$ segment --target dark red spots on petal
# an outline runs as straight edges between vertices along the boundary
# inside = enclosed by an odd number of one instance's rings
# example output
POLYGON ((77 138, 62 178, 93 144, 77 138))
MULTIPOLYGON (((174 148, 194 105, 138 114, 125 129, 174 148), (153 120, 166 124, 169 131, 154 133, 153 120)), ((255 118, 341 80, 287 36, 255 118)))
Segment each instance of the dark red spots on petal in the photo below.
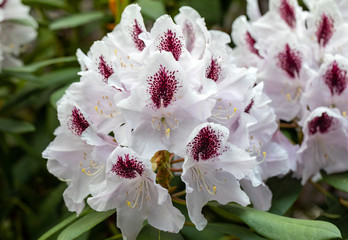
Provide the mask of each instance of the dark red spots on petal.
POLYGON ((255 54, 261 58, 262 58, 259 53, 259 52, 255 47, 256 40, 253 38, 249 32, 246 32, 245 39, 246 42, 249 50, 250 51, 255 54))
POLYGON ((183 31, 183 32, 185 39, 186 47, 189 52, 191 52, 193 50, 195 41, 195 32, 193 24, 190 21, 186 20, 184 24, 183 31))
POLYGON ((0 8, 4 8, 7 2, 7 0, 3 0, 1 4, 0 2, 0 8))
POLYGON ((202 128, 199 132, 194 138, 188 145, 189 148, 188 153, 192 156, 195 161, 206 160, 214 158, 220 155, 222 133, 218 131, 215 131, 212 127, 208 125, 208 126, 202 128))
POLYGON ((325 112, 321 114, 323 115, 314 118, 310 121, 308 123, 308 130, 310 135, 312 135, 318 132, 318 131, 321 133, 326 133, 329 129, 333 122, 334 119, 335 118, 330 116, 325 112))
POLYGON ((158 45, 158 49, 161 51, 166 51, 171 52, 174 58, 178 61, 181 55, 182 51, 182 47, 183 45, 181 39, 178 37, 177 37, 176 33, 169 29, 164 35, 160 37, 160 44, 158 45))
POLYGON ((330 17, 323 13, 321 17, 321 19, 318 25, 317 31, 316 34, 317 38, 317 42, 321 45, 324 46, 328 43, 332 36, 334 32, 334 20, 330 17))
POLYGON ((295 78, 296 74, 298 76, 301 69, 302 63, 302 54, 298 51, 290 48, 289 44, 286 44, 285 47, 284 51, 279 53, 278 56, 279 64, 282 70, 284 70, 291 78, 295 78))
POLYGON ((136 19, 134 19, 134 25, 132 27, 131 31, 131 35, 132 39, 135 44, 136 48, 140 51, 141 51, 145 48, 145 44, 143 40, 139 39, 139 33, 140 35, 143 31, 141 27, 136 19))
POLYGON ((251 101, 245 109, 244 112, 249 114, 252 107, 253 107, 254 103, 254 99, 251 99, 251 101))
POLYGON ((124 156, 118 156, 117 162, 111 166, 111 172, 112 172, 123 178, 132 179, 138 176, 137 175, 137 174, 141 176, 145 169, 145 165, 141 162, 136 160, 138 159, 137 158, 133 156, 129 156, 129 154, 125 154, 124 156))
POLYGON ((324 79, 325 83, 329 88, 331 92, 332 95, 336 94, 339 95, 346 89, 347 85, 347 72, 339 67, 336 61, 334 61, 329 67, 327 71, 324 75, 324 79))
POLYGON ((98 69, 99 73, 101 74, 103 78, 103 82, 107 83, 108 82, 108 78, 114 73, 114 71, 111 66, 108 65, 105 60, 103 55, 102 54, 99 58, 98 69))
POLYGON ((178 90, 180 86, 178 80, 176 79, 175 72, 177 71, 170 71, 161 65, 160 66, 160 67, 157 73, 156 73, 152 76, 148 77, 147 81, 149 85, 147 91, 150 95, 152 101, 157 109, 158 109, 162 106, 167 107, 175 98, 175 94, 178 90))
POLYGON ((287 23, 290 28, 294 28, 296 24, 296 20, 295 11, 294 7, 289 4, 288 0, 282 0, 279 8, 279 12, 282 19, 287 23))
POLYGON ((217 61, 217 59, 214 59, 212 56, 210 64, 206 70, 206 72, 205 76, 210 79, 211 79, 215 82, 217 82, 219 78, 221 72, 221 68, 217 61))
POLYGON ((74 135, 79 136, 83 135, 82 134, 90 125, 81 112, 78 108, 74 106, 72 110, 72 112, 69 119, 67 123, 68 127, 74 135))

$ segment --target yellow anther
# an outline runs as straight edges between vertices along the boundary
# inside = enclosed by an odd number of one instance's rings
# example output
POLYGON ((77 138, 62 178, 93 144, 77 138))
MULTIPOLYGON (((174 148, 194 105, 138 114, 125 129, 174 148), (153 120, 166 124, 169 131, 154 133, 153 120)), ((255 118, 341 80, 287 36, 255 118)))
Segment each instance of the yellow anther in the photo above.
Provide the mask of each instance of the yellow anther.
POLYGON ((82 172, 86 173, 86 170, 83 168, 82 167, 82 172))
POLYGON ((128 207, 133 208, 131 205, 131 202, 129 201, 125 202, 127 203, 128 207))
POLYGON ((169 138, 170 136, 170 128, 167 128, 165 132, 166 137, 169 138))
POLYGON ((348 114, 344 111, 345 112, 342 112, 343 117, 346 117, 347 115, 348 114))
POLYGON ((213 194, 216 194, 216 186, 213 186, 213 194))
POLYGON ((234 108, 234 115, 236 113, 237 109, 238 108, 234 108))
POLYGON ((288 92, 288 94, 286 94, 286 96, 289 102, 290 101, 291 103, 292 99, 291 96, 288 92))
POLYGON ((95 109, 98 113, 98 107, 96 105, 95 109))

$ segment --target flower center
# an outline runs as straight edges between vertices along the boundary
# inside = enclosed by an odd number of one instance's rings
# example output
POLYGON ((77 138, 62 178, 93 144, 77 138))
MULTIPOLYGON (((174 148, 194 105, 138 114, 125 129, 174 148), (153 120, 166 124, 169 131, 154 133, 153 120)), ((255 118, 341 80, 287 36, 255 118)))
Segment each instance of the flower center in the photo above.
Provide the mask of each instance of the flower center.
POLYGON ((330 66, 326 73, 325 72, 324 79, 326 84, 329 88, 331 92, 332 95, 336 94, 340 95, 346 89, 347 85, 347 72, 344 70, 339 68, 339 67, 336 61, 334 61, 330 66))
POLYGON ((107 83, 108 82, 108 78, 114 73, 114 71, 106 62, 103 55, 102 54, 99 58, 98 70, 99 72, 103 77, 103 82, 107 83))
POLYGON ((160 66, 159 71, 152 76, 148 77, 147 81, 149 85, 149 87, 147 90, 151 97, 151 99, 157 109, 158 109, 162 106, 166 108, 175 98, 174 96, 180 86, 178 85, 179 83, 175 76, 175 71, 170 71, 161 65, 160 66))
POLYGON ((176 35, 176 33, 169 29, 164 35, 160 37, 160 43, 158 47, 159 50, 162 51, 166 51, 171 52, 174 58, 178 61, 181 55, 182 51, 182 47, 183 45, 181 41, 176 35))
POLYGON ((219 151, 221 147, 221 140, 220 138, 222 134, 216 131, 209 126, 205 126, 207 127, 202 128, 192 141, 188 144, 188 147, 190 147, 190 153, 195 161, 206 160, 216 157, 220 155, 219 151))
POLYGON ((71 113, 69 121, 67 123, 68 127, 74 135, 79 136, 83 135, 82 134, 90 125, 81 112, 78 108, 74 106, 71 113))
POLYGON ((221 68, 218 63, 217 60, 212 57, 211 60, 209 67, 206 70, 206 74, 205 74, 207 78, 211 79, 215 82, 217 82, 219 78, 221 72, 221 68))
POLYGON ((133 156, 129 156, 129 154, 125 154, 124 156, 118 156, 118 159, 116 163, 112 165, 111 170, 111 172, 115 173, 119 176, 123 178, 131 179, 135 178, 139 173, 140 177, 145 169, 145 165, 141 162, 136 160, 138 159, 137 158, 133 156))
POLYGON ((326 46, 326 45, 332 36, 334 32, 334 20, 330 17, 329 17, 325 15, 327 14, 323 13, 320 21, 318 25, 317 31, 316 34, 318 43, 324 45, 322 46, 326 46))
POLYGON ((294 28, 296 23, 296 20, 294 7, 289 4, 288 0, 282 0, 282 1, 279 8, 280 15, 283 20, 287 23, 290 28, 294 28))
POLYGON ((325 112, 319 117, 316 117, 310 121, 308 122, 308 126, 309 134, 312 135, 318 132, 318 131, 321 133, 326 133, 329 129, 331 125, 333 122, 334 118, 330 116, 325 112))
POLYGON ((260 57, 261 57, 258 50, 255 47, 256 40, 253 38, 249 32, 246 32, 245 39, 248 46, 248 49, 253 53, 260 57))
POLYGON ((137 49, 140 51, 141 51, 145 48, 145 44, 143 40, 139 39, 139 33, 140 35, 143 31, 141 27, 136 19, 134 19, 134 24, 131 31, 131 35, 132 39, 135 44, 137 49))
POLYGON ((278 56, 279 66, 280 64, 281 69, 285 71, 291 78, 295 78, 296 74, 298 76, 301 69, 302 63, 302 56, 300 52, 296 50, 290 48, 289 44, 286 44, 285 47, 284 51, 279 53, 278 56))

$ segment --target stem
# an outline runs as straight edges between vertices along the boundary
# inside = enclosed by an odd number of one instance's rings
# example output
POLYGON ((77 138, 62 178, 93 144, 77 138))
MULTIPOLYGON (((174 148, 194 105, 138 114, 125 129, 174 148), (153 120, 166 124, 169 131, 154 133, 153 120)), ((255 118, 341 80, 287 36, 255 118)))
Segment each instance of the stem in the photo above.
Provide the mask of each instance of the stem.
POLYGON ((175 197, 172 196, 172 201, 179 204, 187 206, 186 205, 186 201, 182 199, 175 197))
POLYGON ((117 234, 119 235, 115 235, 109 238, 105 239, 106 240, 110 240, 121 239, 122 238, 122 234, 117 234))
POLYGON ((299 126, 297 124, 293 123, 279 123, 280 128, 296 128, 299 126))
POLYGON ((311 186, 313 186, 320 192, 327 197, 333 200, 336 200, 334 196, 325 189, 319 184, 315 182, 314 182, 310 179, 309 178, 309 183, 313 185, 311 186))
POLYGON ((174 164, 177 163, 185 161, 184 160, 184 158, 182 158, 180 159, 174 160, 170 162, 170 164, 174 164))
POLYGON ((178 169, 172 168, 170 168, 170 171, 175 172, 181 172, 184 170, 182 168, 178 169))
POLYGON ((177 192, 173 194, 172 193, 172 197, 176 197, 175 198, 182 196, 186 194, 186 192, 184 189, 183 191, 177 192))

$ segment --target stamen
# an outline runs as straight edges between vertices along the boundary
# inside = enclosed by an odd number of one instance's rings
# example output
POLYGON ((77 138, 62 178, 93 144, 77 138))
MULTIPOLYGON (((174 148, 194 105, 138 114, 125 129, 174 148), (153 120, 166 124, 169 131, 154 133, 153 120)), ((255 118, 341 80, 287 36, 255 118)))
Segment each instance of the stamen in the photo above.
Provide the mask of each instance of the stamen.
POLYGON ((286 96, 289 102, 293 103, 297 103, 298 102, 300 97, 301 97, 302 92, 302 88, 298 87, 296 91, 296 94, 294 98, 293 99, 290 93, 286 94, 286 96))
POLYGON ((209 194, 214 195, 216 194, 217 189, 215 185, 212 187, 212 191, 211 191, 209 186, 205 180, 205 179, 199 168, 193 167, 193 171, 192 171, 195 175, 193 179, 194 179, 195 182, 197 182, 197 186, 199 186, 200 191, 202 188, 202 184, 204 184, 203 185, 205 189, 209 194))
POLYGON ((266 152, 261 153, 263 154, 263 159, 259 162, 257 163, 259 164, 263 163, 265 161, 266 157, 266 152))

